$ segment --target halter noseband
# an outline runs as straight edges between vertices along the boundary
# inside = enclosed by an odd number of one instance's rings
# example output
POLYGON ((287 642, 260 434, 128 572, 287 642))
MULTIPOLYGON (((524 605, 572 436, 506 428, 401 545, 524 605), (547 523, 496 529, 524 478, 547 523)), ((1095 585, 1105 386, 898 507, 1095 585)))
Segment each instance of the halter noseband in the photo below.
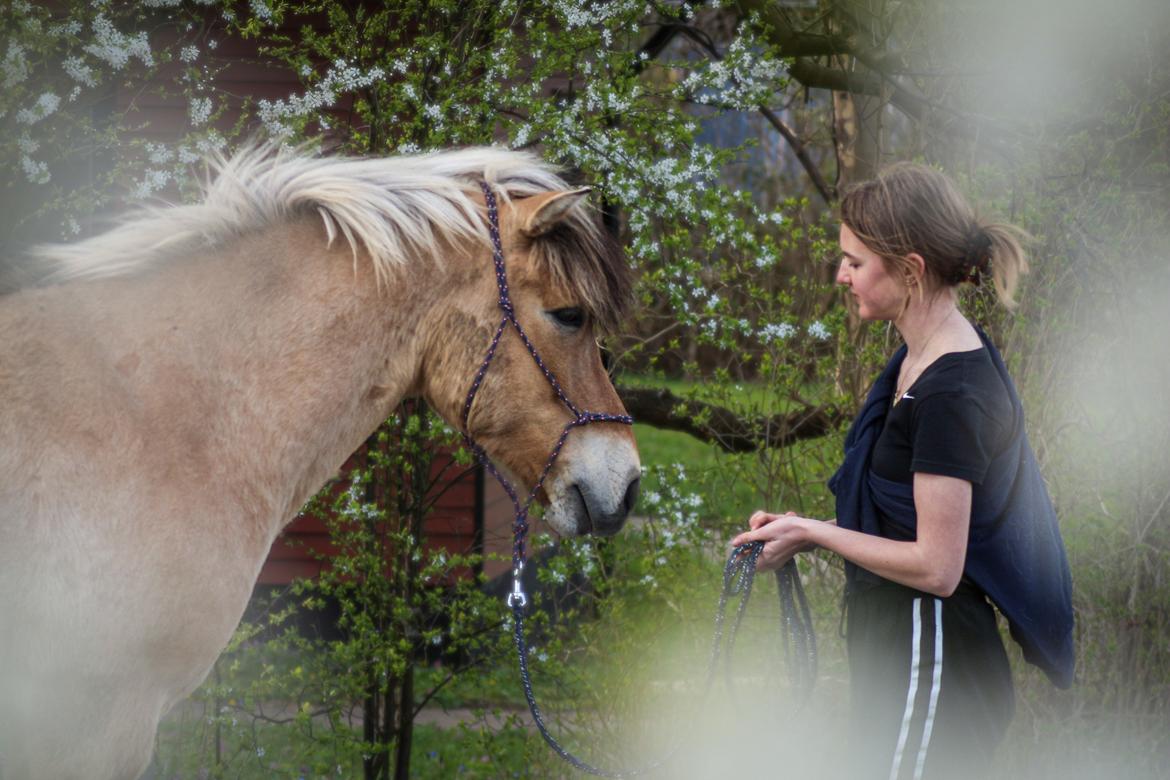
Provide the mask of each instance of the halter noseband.
POLYGON ((523 590, 521 578, 526 557, 525 542, 529 526, 527 520, 529 510, 573 429, 596 422, 606 422, 633 425, 633 417, 579 409, 567 396, 552 371, 548 368, 517 319, 507 283, 505 261, 499 229, 499 217, 495 193, 487 182, 479 181, 486 203, 498 292, 498 305, 503 314, 482 363, 475 376, 466 398, 461 417, 463 440, 479 461, 501 485, 512 502, 514 510, 512 564, 512 590, 507 604, 515 610, 527 606, 527 597, 523 590), (468 423, 472 404, 494 357, 504 331, 509 324, 513 326, 531 356, 572 418, 564 427, 535 483, 524 501, 520 499, 515 489, 494 466, 484 450, 471 437, 468 423))

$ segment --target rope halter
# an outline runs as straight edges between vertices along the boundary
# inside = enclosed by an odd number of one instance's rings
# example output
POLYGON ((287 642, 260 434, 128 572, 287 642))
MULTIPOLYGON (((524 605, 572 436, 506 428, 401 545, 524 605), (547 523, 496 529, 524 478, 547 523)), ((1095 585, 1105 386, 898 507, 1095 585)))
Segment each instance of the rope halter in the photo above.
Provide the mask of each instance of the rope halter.
POLYGON ((498 294, 498 304, 502 317, 468 392, 461 416, 462 436, 468 448, 489 473, 499 482, 511 501, 514 509, 512 563, 512 588, 507 604, 515 610, 522 610, 529 602, 522 585, 522 575, 526 557, 526 539, 529 528, 528 513, 558 457, 571 431, 582 426, 600 422, 633 425, 631 416, 589 411, 580 408, 570 400, 554 374, 544 361, 516 317, 515 309, 509 293, 500 231, 496 194, 486 181, 479 181, 486 203, 498 294), (571 415, 552 449, 538 478, 525 499, 521 500, 517 491, 493 464, 483 448, 473 440, 468 423, 473 402, 494 358, 504 332, 509 325, 513 327, 527 350, 561 402, 571 415))

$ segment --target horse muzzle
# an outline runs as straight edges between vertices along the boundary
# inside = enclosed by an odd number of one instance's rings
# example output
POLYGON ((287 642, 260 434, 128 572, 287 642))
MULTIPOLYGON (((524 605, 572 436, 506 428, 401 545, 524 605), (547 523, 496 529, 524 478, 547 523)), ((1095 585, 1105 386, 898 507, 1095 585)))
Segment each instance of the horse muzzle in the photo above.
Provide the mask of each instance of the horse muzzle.
POLYGON ((580 502, 580 508, 577 520, 577 535, 587 535, 610 536, 619 532, 632 511, 639 493, 640 478, 634 477, 627 485, 620 502, 615 506, 607 506, 605 499, 599 499, 588 486, 577 484, 572 485, 572 491, 580 502))

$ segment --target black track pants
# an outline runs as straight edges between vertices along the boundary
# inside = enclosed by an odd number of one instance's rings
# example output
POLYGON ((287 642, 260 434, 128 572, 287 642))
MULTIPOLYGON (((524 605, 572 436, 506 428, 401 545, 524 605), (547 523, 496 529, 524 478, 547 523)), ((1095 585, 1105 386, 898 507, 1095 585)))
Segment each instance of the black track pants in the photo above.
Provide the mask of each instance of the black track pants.
POLYGON ((847 776, 861 780, 944 779, 984 777, 1015 709, 1010 667, 997 627, 993 609, 983 595, 964 585, 951 597, 943 599, 891 583, 884 582, 856 587, 847 600, 847 642, 851 674, 851 710, 847 776))

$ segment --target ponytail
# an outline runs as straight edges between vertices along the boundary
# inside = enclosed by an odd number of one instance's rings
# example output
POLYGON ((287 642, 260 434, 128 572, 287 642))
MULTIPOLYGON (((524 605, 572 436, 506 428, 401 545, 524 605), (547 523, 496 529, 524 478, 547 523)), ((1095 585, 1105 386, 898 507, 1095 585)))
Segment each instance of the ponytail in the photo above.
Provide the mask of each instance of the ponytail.
POLYGON ((993 223, 977 228, 986 237, 987 253, 981 264, 974 267, 974 280, 977 285, 980 277, 990 274, 993 282, 997 300, 1008 309, 1014 309, 1017 304, 1015 297, 1021 275, 1029 271, 1023 245, 1031 237, 1023 230, 1013 225, 1004 223, 993 223))

